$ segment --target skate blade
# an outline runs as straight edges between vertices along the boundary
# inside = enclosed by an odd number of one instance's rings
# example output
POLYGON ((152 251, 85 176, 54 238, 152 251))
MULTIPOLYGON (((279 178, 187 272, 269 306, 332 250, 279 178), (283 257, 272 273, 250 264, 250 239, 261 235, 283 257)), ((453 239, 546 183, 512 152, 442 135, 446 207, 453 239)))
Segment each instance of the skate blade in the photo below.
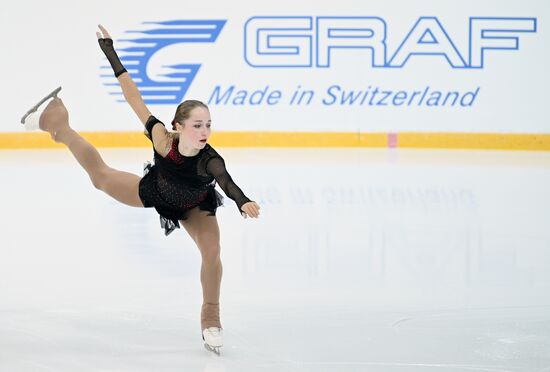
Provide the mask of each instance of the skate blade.
POLYGON ((212 347, 209 345, 205 343, 204 346, 206 349, 207 350, 212 352, 219 356, 221 355, 220 352, 220 347, 212 347))
POLYGON ((51 98, 57 97, 57 94, 61 91, 62 87, 60 86, 54 90, 41 100, 29 110, 24 115, 21 120, 21 124, 25 125, 27 130, 33 130, 38 128, 38 118, 34 117, 33 119, 31 114, 35 113, 41 105, 51 98), (30 120, 27 120, 29 116, 31 116, 30 120), (27 123, 27 121, 32 121, 31 123, 27 123))

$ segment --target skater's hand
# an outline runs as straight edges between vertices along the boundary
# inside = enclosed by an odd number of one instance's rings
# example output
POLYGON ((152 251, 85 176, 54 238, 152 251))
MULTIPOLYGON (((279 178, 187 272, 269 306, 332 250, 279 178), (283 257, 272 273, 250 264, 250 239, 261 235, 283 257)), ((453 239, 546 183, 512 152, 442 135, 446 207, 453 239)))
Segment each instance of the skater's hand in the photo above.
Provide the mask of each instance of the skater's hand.
POLYGON ((243 217, 245 218, 249 217, 254 218, 258 218, 259 216, 259 211, 260 207, 257 203, 252 201, 253 202, 248 202, 244 204, 241 208, 243 217))

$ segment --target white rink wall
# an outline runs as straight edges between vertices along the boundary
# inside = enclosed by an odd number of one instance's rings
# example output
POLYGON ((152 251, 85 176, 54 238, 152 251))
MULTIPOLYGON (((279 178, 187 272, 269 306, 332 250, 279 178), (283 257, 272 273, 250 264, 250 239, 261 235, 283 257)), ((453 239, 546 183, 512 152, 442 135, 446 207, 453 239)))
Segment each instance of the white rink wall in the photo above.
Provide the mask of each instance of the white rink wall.
POLYGON ((202 2, 158 1, 77 2, 65 0, 43 2, 23 0, 5 5, 0 13, 0 30, 3 36, 4 52, 0 64, 3 79, 0 100, 4 117, 1 132, 21 131, 18 123, 23 113, 43 95, 59 85, 63 86, 62 96, 69 109, 74 127, 87 131, 114 131, 139 130, 139 123, 125 103, 118 102, 117 87, 105 85, 117 80, 101 76, 111 74, 95 39, 97 23, 105 25, 114 37, 116 48, 143 47, 137 39, 157 39, 157 45, 149 45, 146 57, 131 76, 149 81, 147 97, 154 101, 154 92, 166 91, 163 82, 176 92, 160 104, 148 103, 152 112, 167 123, 172 119, 176 103, 184 99, 200 99, 210 104, 215 130, 229 131, 430 132, 550 133, 547 90, 550 83, 548 68, 550 37, 546 24, 550 15, 550 7, 546 1, 467 1, 457 2, 430 0, 373 2, 344 0, 340 1, 210 2, 206 7, 202 2), (194 76, 189 76, 189 64, 199 68, 194 76), (192 34, 188 31, 198 28, 206 31, 192 34))

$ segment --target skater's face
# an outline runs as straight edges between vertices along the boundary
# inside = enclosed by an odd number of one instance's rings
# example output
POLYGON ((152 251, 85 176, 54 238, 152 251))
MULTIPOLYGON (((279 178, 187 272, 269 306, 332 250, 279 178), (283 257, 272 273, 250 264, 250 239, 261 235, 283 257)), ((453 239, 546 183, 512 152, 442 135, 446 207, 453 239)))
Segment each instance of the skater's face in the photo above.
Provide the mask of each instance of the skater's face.
POLYGON ((204 148, 211 133, 211 117, 208 109, 199 106, 194 108, 190 112, 189 118, 184 120, 183 126, 179 125, 177 127, 177 131, 181 133, 180 140, 182 137, 187 146, 198 149, 204 148))

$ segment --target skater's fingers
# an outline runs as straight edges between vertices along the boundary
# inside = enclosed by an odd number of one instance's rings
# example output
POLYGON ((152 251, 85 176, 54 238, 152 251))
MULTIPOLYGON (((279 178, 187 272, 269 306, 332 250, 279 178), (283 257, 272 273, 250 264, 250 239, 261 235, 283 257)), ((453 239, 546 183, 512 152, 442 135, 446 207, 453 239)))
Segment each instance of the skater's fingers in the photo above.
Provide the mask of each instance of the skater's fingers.
POLYGON ((102 38, 100 33, 98 32, 96 32, 96 35, 98 39, 101 39, 102 38))
POLYGON ((250 213, 249 213, 252 217, 257 218, 259 214, 259 212, 255 206, 253 205, 251 205, 249 209, 250 211, 250 213))
POLYGON ((254 217, 258 217, 260 213, 259 210, 260 210, 260 206, 256 203, 254 203, 256 202, 252 203, 251 208, 254 214, 254 217))
POLYGON ((98 26, 100 29, 102 33, 104 38, 111 38, 111 37, 108 31, 100 24, 98 26))

